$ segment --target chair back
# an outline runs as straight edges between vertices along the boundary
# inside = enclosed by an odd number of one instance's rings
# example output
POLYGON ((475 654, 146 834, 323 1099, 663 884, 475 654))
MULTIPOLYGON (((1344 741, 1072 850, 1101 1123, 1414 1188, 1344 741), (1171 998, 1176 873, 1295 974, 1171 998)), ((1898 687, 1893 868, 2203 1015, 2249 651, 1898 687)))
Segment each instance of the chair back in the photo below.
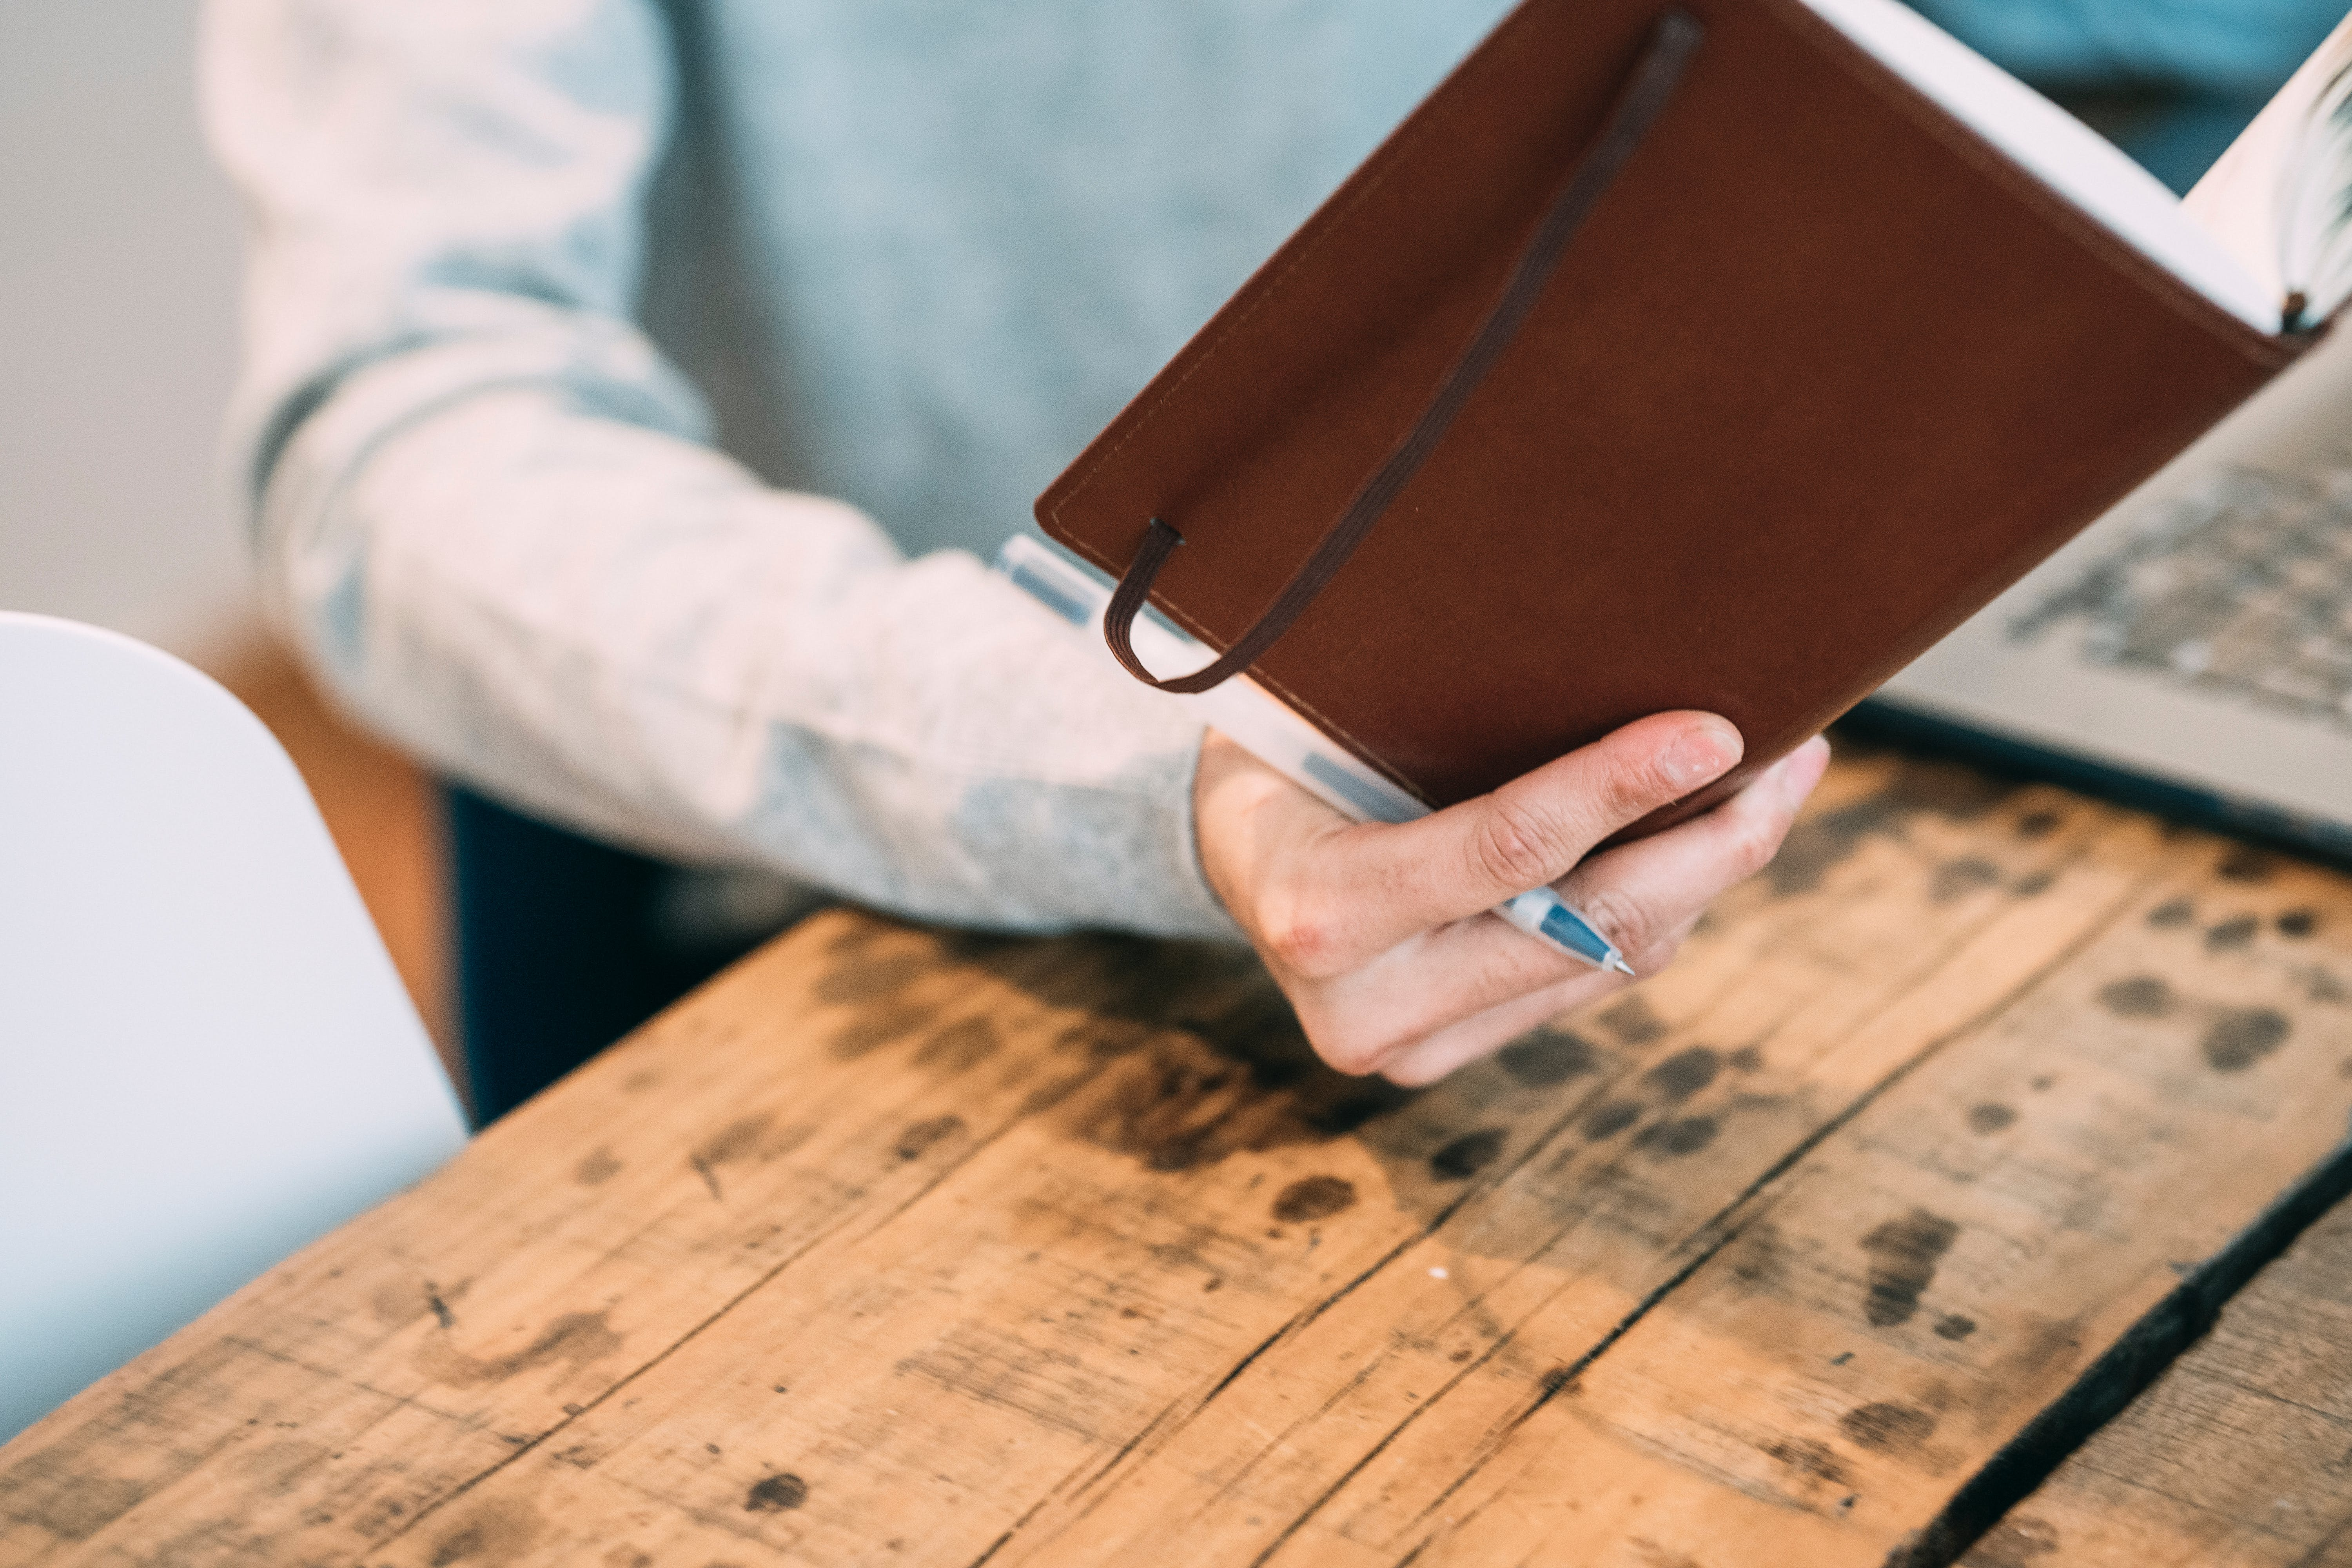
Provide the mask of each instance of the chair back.
POLYGON ((48 617, 0 613, 0 1440, 156 1342, 306 1243, 440 1165, 465 1140, 459 1104, 300 778, 271 734, 229 693, 181 661, 121 636, 48 617))

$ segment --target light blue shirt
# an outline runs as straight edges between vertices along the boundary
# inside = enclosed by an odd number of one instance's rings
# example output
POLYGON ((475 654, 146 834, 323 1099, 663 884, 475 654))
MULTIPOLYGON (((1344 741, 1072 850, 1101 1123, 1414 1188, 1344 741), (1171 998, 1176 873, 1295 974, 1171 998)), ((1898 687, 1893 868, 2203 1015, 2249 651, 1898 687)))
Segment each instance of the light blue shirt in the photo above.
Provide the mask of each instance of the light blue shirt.
MULTIPOLYGON (((253 217, 247 367, 232 428, 272 600, 317 668, 348 705, 446 771, 554 818, 677 858, 745 865, 916 915, 1035 930, 1084 922, 1160 931, 1230 931, 1197 867, 1189 805, 1198 725, 978 567, 1064 464, 1506 8, 1487 0, 213 0, 203 58, 208 126, 253 217)), ((2235 92, 2285 75, 2329 19, 2301 0, 2151 5, 2140 0, 1932 0, 1927 10, 2012 63, 2077 79, 2193 79, 2235 92)))

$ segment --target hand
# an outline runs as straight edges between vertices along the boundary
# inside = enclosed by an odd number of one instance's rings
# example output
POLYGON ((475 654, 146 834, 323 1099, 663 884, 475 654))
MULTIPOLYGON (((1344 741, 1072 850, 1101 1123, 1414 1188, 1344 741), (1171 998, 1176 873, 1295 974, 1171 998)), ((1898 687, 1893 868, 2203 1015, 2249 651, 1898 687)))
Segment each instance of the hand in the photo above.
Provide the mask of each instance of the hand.
POLYGON ((1827 742, 1815 737, 1708 814, 1586 860, 1590 848, 1657 807, 1687 795, 1736 765, 1744 743, 1729 722, 1708 714, 1679 711, 1643 719, 1486 795, 1407 825, 1352 824, 1213 731, 1205 738, 1194 795, 1198 839, 1206 877, 1286 994, 1318 1054, 1338 1069, 1416 1086, 1435 1080, 1561 1012, 1628 984, 1556 952, 1485 912, 1521 890, 1551 882, 1646 974, 1668 962, 1709 900, 1769 861, 1828 761, 1827 742))

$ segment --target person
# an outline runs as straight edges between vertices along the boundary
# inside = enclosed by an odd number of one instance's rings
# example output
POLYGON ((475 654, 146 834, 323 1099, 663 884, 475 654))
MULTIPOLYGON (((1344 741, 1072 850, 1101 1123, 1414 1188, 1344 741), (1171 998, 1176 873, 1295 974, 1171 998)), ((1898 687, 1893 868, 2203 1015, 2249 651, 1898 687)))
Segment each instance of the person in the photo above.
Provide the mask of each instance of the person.
MULTIPOLYGON (((1501 0, 1142 0, 1139 3, 693 0, 212 0, 200 61, 208 132, 251 216, 246 363, 229 437, 272 607, 323 683, 347 708, 464 785, 452 798, 476 1112, 488 1119, 617 1033, 696 965, 607 991, 650 941, 645 906, 688 916, 751 900, 781 919, 797 886, 916 918, 1022 932, 1091 926, 1251 941, 1334 1066, 1422 1084, 1615 984, 1478 913, 1516 889, 1558 879, 1643 972, 1662 963, 1713 895, 1766 862, 1826 759, 1816 741, 1712 814, 1642 843, 1589 855, 1610 832, 1732 766, 1741 739, 1706 714, 1655 715, 1485 797, 1407 826, 1351 826, 1140 685, 982 565, 1053 474, 1506 8, 1501 0), (479 953, 501 943, 541 963, 572 954, 569 984, 501 983, 479 953), (602 998, 561 1028, 525 1037, 572 990, 602 998), (732 882, 669 877, 667 864, 739 870, 732 882)), ((2209 42, 2196 9, 2082 2, 2052 27, 2143 67, 2112 40, 2163 34, 2179 61, 2209 42)))

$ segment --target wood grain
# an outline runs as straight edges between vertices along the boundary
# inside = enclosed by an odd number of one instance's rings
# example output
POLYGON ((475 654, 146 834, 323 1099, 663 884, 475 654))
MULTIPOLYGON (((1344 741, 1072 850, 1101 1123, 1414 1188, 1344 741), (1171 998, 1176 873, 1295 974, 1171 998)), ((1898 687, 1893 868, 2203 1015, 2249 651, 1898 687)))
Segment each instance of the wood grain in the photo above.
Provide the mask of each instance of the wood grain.
POLYGON ((299 1257, 0 1451, 0 1563, 1863 1563, 1940 1561, 1966 1543, 1969 1485, 2214 1262, 2279 1193, 2326 1168, 2352 1103, 2352 886, 2067 795, 1875 753, 1843 758, 1777 866, 1723 900, 1675 968, 1417 1096, 1321 1070, 1255 963, 1228 949, 1099 938, 997 942, 830 914, 765 950, 477 1142, 448 1170, 299 1257))
POLYGON ((2059 1564, 2129 1564, 2133 1568, 2345 1568, 2352 1563, 2352 1203, 2340 1203, 2225 1307, 2211 1334, 2175 1363, 2142 1397, 2092 1438, 1968 1553, 1966 1568, 2059 1568, 2059 1564))

